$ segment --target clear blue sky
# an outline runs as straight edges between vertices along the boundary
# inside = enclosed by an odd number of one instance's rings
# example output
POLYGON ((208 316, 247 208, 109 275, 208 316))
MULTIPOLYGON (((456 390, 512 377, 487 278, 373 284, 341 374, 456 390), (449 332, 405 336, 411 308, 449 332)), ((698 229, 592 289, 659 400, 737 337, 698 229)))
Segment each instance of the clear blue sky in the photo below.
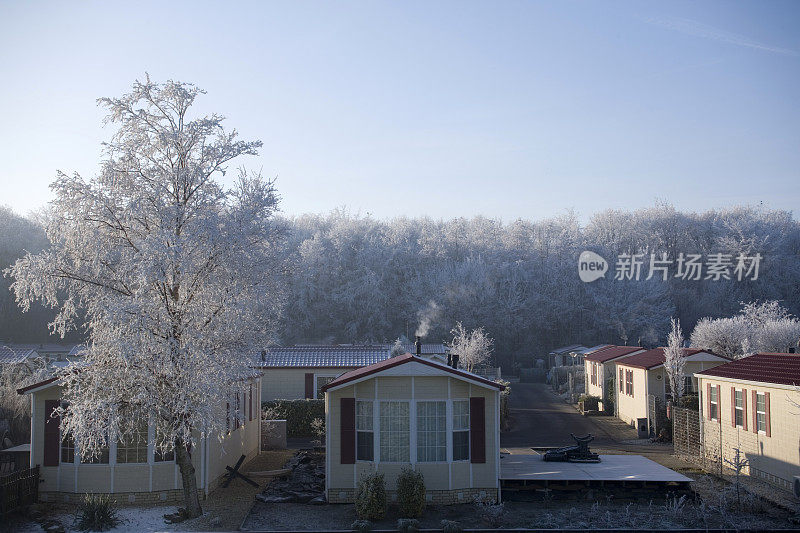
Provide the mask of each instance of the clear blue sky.
POLYGON ((742 202, 795 210, 800 191, 800 2, 374 2, 0 2, 0 108, 4 122, 0 132, 0 202, 23 214, 42 205, 51 197, 48 186, 57 169, 89 175, 96 171, 101 141, 109 137, 94 99, 122 94, 147 70, 153 79, 192 81, 209 92, 197 105, 202 111, 223 113, 244 138, 259 138, 266 144, 260 156, 241 162, 277 178, 285 213, 322 212, 341 206, 382 218, 403 215, 519 217, 537 219, 574 208, 583 219, 607 207, 637 208, 664 198, 682 209, 703 210, 742 202))

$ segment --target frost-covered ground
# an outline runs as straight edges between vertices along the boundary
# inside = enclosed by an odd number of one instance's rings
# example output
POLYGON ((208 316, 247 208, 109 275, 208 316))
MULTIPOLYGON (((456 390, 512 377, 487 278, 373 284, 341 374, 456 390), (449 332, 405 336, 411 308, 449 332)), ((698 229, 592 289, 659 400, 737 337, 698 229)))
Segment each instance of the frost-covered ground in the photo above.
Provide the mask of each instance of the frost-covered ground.
MULTIPOLYGON (((177 510, 177 506, 138 507, 125 507, 118 509, 118 515, 121 521, 118 526, 110 530, 115 533, 153 532, 158 531, 175 531, 184 524, 167 524, 164 520, 164 514, 174 514, 177 510)), ((75 515, 74 510, 55 510, 47 515, 48 521, 56 521, 70 533, 79 531, 74 524, 75 515)), ((40 524, 29 522, 21 531, 25 533, 30 533, 44 531, 40 524)))
MULTIPOLYGON (((464 529, 486 527, 547 529, 570 528, 591 530, 624 528, 628 529, 669 530, 688 528, 777 530, 798 528, 790 519, 790 513, 745 495, 738 503, 731 486, 706 476, 697 479, 695 497, 671 497, 661 496, 629 502, 618 501, 599 495, 592 501, 565 500, 507 501, 495 516, 495 523, 486 508, 475 505, 429 506, 419 520, 421 528, 439 528, 443 519, 459 522, 464 529)), ((353 505, 266 504, 257 501, 243 526, 243 530, 315 530, 323 526, 331 529, 350 530, 352 523, 357 519, 353 505)), ((387 518, 373 524, 374 529, 394 529, 398 518, 397 509, 390 507, 387 518)))

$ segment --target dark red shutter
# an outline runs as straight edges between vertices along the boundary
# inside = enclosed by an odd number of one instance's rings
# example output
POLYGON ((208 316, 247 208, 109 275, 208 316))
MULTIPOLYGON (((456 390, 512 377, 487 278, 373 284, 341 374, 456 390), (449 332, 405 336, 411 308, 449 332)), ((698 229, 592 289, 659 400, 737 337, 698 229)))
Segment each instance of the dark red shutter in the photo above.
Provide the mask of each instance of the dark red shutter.
POLYGON ((708 420, 712 420, 712 415, 711 406, 712 408, 711 387, 712 387, 711 383, 707 383, 707 406, 708 420))
POLYGON ((314 398, 314 373, 305 373, 305 398, 310 399, 314 398))
POLYGON ((356 435, 355 428, 355 398, 341 398, 340 403, 340 454, 341 464, 355 464, 355 459, 356 435))
POLYGON ((721 416, 722 410, 721 391, 721 387, 720 385, 716 385, 717 397, 717 420, 721 427, 722 421, 722 414, 721 416))
POLYGON ((771 424, 770 401, 770 393, 765 391, 765 409, 766 431, 766 436, 771 438, 771 424))
POLYGON ((485 427, 485 399, 482 397, 470 397, 470 457, 472 463, 486 463, 485 427))
POLYGON ((43 466, 59 466, 60 439, 60 417, 51 417, 53 411, 58 408, 60 402, 57 400, 45 400, 45 416, 44 436, 43 459, 43 466))
POLYGON ((752 394, 752 431, 757 434, 758 431, 757 416, 757 391, 753 389, 752 394))
MULTIPOLYGON (((748 427, 747 414, 747 389, 742 389, 743 407, 743 430, 747 431, 748 427)), ((755 404, 752 408, 755 409, 755 404)))
POLYGON ((730 410, 731 416, 731 423, 732 427, 736 427, 735 414, 735 391, 734 387, 731 387, 731 395, 730 393, 731 401, 731 406, 730 410))

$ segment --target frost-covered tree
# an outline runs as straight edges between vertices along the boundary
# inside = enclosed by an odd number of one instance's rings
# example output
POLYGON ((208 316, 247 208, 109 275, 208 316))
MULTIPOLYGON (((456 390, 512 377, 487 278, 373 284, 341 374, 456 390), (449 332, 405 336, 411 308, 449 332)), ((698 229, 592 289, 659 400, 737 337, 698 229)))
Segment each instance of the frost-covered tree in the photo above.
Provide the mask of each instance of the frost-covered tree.
POLYGON ((715 319, 703 318, 696 325, 691 335, 691 342, 693 347, 709 349, 721 355, 733 358, 737 358, 759 352, 786 352, 796 347, 800 336, 800 321, 792 315, 776 301, 743 303, 740 313, 735 316, 715 319))
POLYGON ((664 366, 670 385, 674 400, 678 400, 683 396, 685 387, 685 360, 683 352, 684 339, 679 320, 673 318, 671 321, 671 330, 668 336, 668 340, 667 345, 664 349, 665 360, 664 366))
POLYGON ((196 478, 189 451, 199 435, 222 439, 226 433, 226 403, 251 374, 250 354, 269 340, 279 307, 281 263, 277 254, 283 230, 274 220, 278 199, 272 183, 241 169, 233 185, 225 188, 216 178, 225 173, 227 164, 237 156, 255 154, 261 143, 238 140, 236 132, 224 130, 220 115, 198 116, 191 113, 195 100, 203 91, 190 84, 177 82, 155 83, 148 78, 120 98, 102 98, 98 102, 109 110, 106 122, 119 127, 106 147, 100 173, 92 179, 59 173, 51 187, 55 196, 46 226, 50 249, 18 259, 11 270, 16 298, 24 309, 37 300, 59 311, 51 327, 61 334, 77 326, 89 335, 84 365, 71 367, 61 376, 68 408, 61 412, 63 429, 74 437, 82 456, 93 456, 112 441, 130 442, 147 422, 154 424, 157 448, 174 451, 181 474, 186 507, 190 517, 201 514, 196 478))
POLYGON ((461 322, 457 322, 452 331, 453 338, 449 345, 451 354, 458 355, 459 359, 459 365, 469 371, 471 371, 477 366, 487 361, 491 355, 493 348, 493 340, 486 335, 482 327, 469 331, 463 326, 461 322))

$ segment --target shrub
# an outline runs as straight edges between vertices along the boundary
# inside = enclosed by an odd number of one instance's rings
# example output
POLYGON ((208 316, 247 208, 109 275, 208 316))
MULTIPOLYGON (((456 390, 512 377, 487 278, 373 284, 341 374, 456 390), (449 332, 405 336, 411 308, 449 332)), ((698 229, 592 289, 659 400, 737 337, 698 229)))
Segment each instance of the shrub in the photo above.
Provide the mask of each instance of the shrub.
POLYGON ((420 524, 418 520, 414 519, 400 518, 397 522, 397 531, 400 533, 417 533, 420 528, 420 524))
POLYGON ((287 437, 315 437, 313 425, 313 421, 318 418, 324 421, 325 415, 324 400, 302 399, 294 400, 274 400, 262 403, 262 413, 269 414, 270 418, 285 419, 287 422, 287 437))
POLYGON ((121 521, 119 517, 115 506, 109 495, 92 495, 90 494, 85 496, 78 508, 76 516, 76 527, 82 531, 106 531, 111 529, 118 525, 121 521))
POLYGON ((356 512, 360 519, 365 520, 380 520, 385 517, 387 508, 387 497, 385 488, 384 475, 374 472, 373 473, 364 475, 359 481, 357 489, 355 506, 356 512))
POLYGON ((502 523, 504 511, 504 503, 498 503, 492 499, 487 497, 485 498, 476 498, 476 504, 478 512, 481 518, 490 528, 495 529, 499 528, 502 523))
POLYGON ((372 523, 367 520, 358 520, 352 523, 351 527, 354 532, 361 533, 367 533, 371 531, 372 527, 372 523))
POLYGON ((408 467, 404 467, 397 479, 397 496, 401 516, 411 518, 417 518, 421 516, 424 511, 426 505, 424 476, 420 473, 408 467))
POLYGON ((459 522, 447 520, 443 520, 440 522, 443 533, 462 533, 463 529, 459 522))

